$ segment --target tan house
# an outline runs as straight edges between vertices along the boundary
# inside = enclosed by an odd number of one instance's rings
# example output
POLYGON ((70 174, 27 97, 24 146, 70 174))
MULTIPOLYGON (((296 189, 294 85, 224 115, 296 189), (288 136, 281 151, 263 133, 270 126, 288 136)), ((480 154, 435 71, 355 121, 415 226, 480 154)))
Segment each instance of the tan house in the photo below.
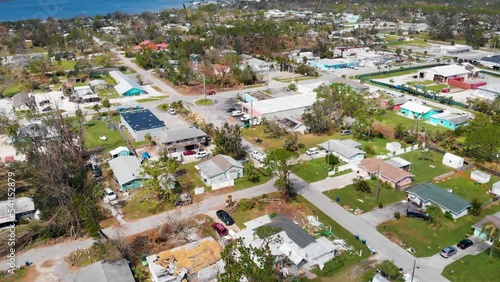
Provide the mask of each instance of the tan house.
POLYGON ((369 158, 361 160, 358 166, 362 170, 359 172, 367 176, 378 175, 380 180, 386 183, 399 190, 403 189, 411 183, 414 175, 406 171, 399 168, 393 166, 379 159, 369 158))

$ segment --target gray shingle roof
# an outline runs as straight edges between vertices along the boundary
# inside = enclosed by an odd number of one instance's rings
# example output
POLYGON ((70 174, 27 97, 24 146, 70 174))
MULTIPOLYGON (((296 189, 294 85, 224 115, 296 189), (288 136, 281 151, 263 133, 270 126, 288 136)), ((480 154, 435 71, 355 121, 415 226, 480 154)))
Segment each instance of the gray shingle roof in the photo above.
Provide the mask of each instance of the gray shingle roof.
POLYGON ((498 228, 500 228, 500 212, 494 213, 496 214, 486 216, 478 222, 471 227, 473 227, 478 229, 482 229, 484 225, 488 223, 492 223, 498 228))
POLYGON ((153 134, 155 138, 156 138, 162 143, 171 143, 179 141, 187 140, 207 136, 207 134, 201 130, 197 128, 193 127, 186 127, 184 128, 179 128, 166 130, 153 134))
POLYGON ((84 268, 77 273, 75 278, 75 282, 135 282, 134 277, 130 269, 128 261, 124 259, 114 260, 100 261, 90 265, 84 268))
POLYGON ((265 226, 269 226, 273 228, 280 229, 276 232, 284 231, 290 239, 294 241, 296 244, 302 248, 306 247, 310 244, 316 242, 315 238, 313 237, 298 225, 291 220, 287 217, 282 215, 278 215, 273 218, 271 223, 266 224, 265 226))
POLYGON ((216 176, 225 172, 233 167, 243 168, 243 165, 232 158, 232 157, 224 155, 218 155, 211 159, 196 165, 196 168, 202 171, 206 176, 210 178, 216 176))
POLYGON ((142 170, 141 165, 138 159, 134 156, 120 156, 109 161, 109 165, 113 172, 115 177, 120 185, 126 184, 134 180, 144 178, 140 176, 142 170))
POLYGON ((358 154, 366 154, 365 152, 355 147, 359 146, 359 143, 349 139, 345 140, 329 140, 318 145, 331 152, 333 151, 347 158, 351 158, 358 154))
POLYGON ((454 213, 458 214, 466 209, 471 206, 470 202, 435 185, 430 183, 422 183, 413 187, 406 192, 411 193, 416 195, 424 201, 430 201, 441 207, 442 207, 451 211, 454 213))

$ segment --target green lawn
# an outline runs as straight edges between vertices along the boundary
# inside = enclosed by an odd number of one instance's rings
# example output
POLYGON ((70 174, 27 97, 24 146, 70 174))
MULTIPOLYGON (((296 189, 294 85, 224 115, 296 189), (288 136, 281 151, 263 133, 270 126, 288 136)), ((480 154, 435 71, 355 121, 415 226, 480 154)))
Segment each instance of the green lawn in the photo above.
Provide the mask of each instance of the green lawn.
POLYGON ((241 128, 243 138, 255 145, 260 147, 264 147, 265 151, 274 149, 283 148, 283 141, 279 139, 274 139, 268 138, 268 134, 264 132, 265 126, 261 125, 257 126, 248 128, 241 128), (257 144, 254 140, 255 138, 259 138, 263 140, 262 142, 258 143, 257 144))
POLYGON ((383 73, 376 75, 372 75, 374 76, 367 77, 367 79, 377 79, 394 77, 399 76, 405 75, 414 74, 418 71, 416 70, 405 70, 407 71, 403 71, 386 74, 381 74, 383 73))
POLYGON ((305 181, 309 183, 316 182, 324 179, 328 176, 327 165, 325 158, 320 158, 309 161, 305 161, 292 167, 292 172, 305 181))
POLYGON ((413 247, 416 251, 415 257, 425 257, 434 255, 440 251, 443 247, 450 245, 454 245, 462 239, 472 234, 471 226, 488 214, 493 214, 500 211, 500 202, 483 209, 481 216, 477 217, 466 215, 454 221, 447 219, 443 219, 441 228, 437 229, 431 227, 428 222, 416 219, 412 219, 402 216, 400 220, 386 222, 378 226, 377 230, 383 234, 388 233, 402 241, 404 244, 404 248, 413 247))
POLYGON ((7 97, 13 96, 18 93, 22 91, 22 86, 20 85, 13 85, 15 86, 8 87, 5 89, 3 95, 7 97))
POLYGON ((207 187, 200 177, 198 176, 197 171, 194 167, 195 165, 199 163, 200 162, 195 162, 191 163, 181 164, 178 169, 176 175, 176 179, 180 182, 183 187, 195 188, 196 187, 202 187, 207 188, 207 187))
POLYGON ((491 282, 498 281, 500 276, 500 250, 495 249, 490 259, 489 254, 489 249, 475 256, 469 255, 449 265, 443 270, 442 275, 451 281, 456 282, 491 282))
POLYGON ((467 200, 471 201, 475 198, 479 200, 482 204, 490 201, 493 198, 487 194, 487 190, 484 186, 480 185, 475 185, 473 181, 459 175, 456 175, 451 178, 440 182, 435 185, 445 188, 449 188, 453 189, 453 193, 467 200))
MULTIPOLYGON (((408 130, 410 129, 415 130, 417 125, 417 121, 414 119, 402 116, 392 111, 386 111, 385 113, 381 114, 382 124, 388 125, 394 127, 399 124, 401 124, 408 130)), ((424 121, 418 120, 418 129, 420 132, 422 128, 427 132, 437 132, 435 131, 442 132, 450 130, 440 126, 435 126, 424 122, 424 121)))
MULTIPOLYGON (((362 144, 361 148, 362 150, 369 146, 374 150, 374 153, 367 152, 366 157, 371 157, 382 154, 386 154, 390 152, 386 149, 386 144, 389 142, 394 141, 396 140, 390 140, 382 138, 373 138, 373 139, 369 141, 359 140, 354 140, 362 144)), ((349 139, 344 137, 340 139, 349 139)))
POLYGON ((442 160, 443 156, 436 152, 430 150, 430 157, 431 161, 421 159, 422 153, 419 149, 418 151, 414 151, 398 156, 412 163, 411 169, 411 173, 415 175, 414 183, 426 182, 430 182, 435 177, 446 173, 452 171, 452 168, 447 167, 442 164, 442 160))
POLYGON ((450 88, 455 88, 451 86, 449 86, 446 84, 434 84, 436 85, 432 85, 426 86, 425 90, 429 91, 433 91, 439 93, 441 92, 441 90, 449 87, 450 88))
MULTIPOLYGON (((342 206, 349 206, 349 208, 354 209, 358 208, 366 212, 373 210, 377 205, 376 200, 378 185, 376 180, 367 180, 371 188, 371 193, 358 192, 352 184, 340 189, 334 189, 323 193, 335 202, 337 197, 341 198, 338 203, 342 206)), ((405 199, 406 193, 387 186, 380 184, 379 202, 385 206, 405 199)))
POLYGON ((213 101, 212 99, 208 99, 207 97, 207 99, 203 98, 203 99, 198 100, 194 103, 197 105, 202 106, 213 105, 213 101))
POLYGON ((235 180, 235 185, 232 187, 236 190, 240 190, 259 185, 266 183, 272 178, 272 175, 268 175, 260 174, 260 178, 258 182, 252 182, 248 181, 246 177, 244 176, 240 178, 235 180))
POLYGON ((75 64, 76 66, 76 61, 66 60, 62 60, 59 62, 55 62, 54 61, 53 66, 60 66, 66 70, 74 70, 75 64))
POLYGON ((137 102, 140 103, 152 102, 157 101, 164 99, 164 97, 159 97, 155 98, 146 98, 134 100, 137 102))
POLYGON ((139 188, 131 191, 132 195, 130 200, 126 202, 122 208, 123 214, 126 220, 134 220, 146 217, 166 211, 174 208, 173 204, 163 203, 159 204, 157 201, 157 195, 149 189, 145 188, 139 188))
POLYGON ((413 85, 417 84, 418 85, 430 85, 435 84, 435 82, 430 80, 426 80, 424 81, 418 81, 408 82, 408 84, 413 85))
POLYGON ((106 89, 98 90, 97 93, 100 98, 114 99, 120 97, 113 88, 110 88, 106 89))
POLYGON ((85 124, 84 128, 85 132, 84 139, 86 148, 93 148, 100 147, 102 152, 106 152, 114 149, 119 146, 127 146, 125 141, 117 130, 110 130, 107 126, 104 121, 95 119, 93 119, 85 124), (101 136, 106 136, 108 140, 104 141, 99 138, 101 136))

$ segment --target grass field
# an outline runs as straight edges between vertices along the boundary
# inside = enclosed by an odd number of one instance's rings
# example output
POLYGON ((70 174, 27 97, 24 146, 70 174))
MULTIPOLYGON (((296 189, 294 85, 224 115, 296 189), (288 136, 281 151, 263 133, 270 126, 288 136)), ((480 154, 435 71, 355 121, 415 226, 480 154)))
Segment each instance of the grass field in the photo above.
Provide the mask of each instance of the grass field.
POLYGON ((279 139, 274 139, 268 138, 268 136, 264 131, 265 127, 263 125, 259 125, 261 126, 257 126, 248 128, 243 128, 241 129, 243 138, 250 142, 254 145, 261 147, 264 147, 266 151, 281 148, 283 147, 283 141, 279 139), (260 144, 254 141, 255 138, 259 138, 263 140, 260 144))
POLYGON ((13 96, 18 93, 22 91, 22 86, 20 85, 13 85, 15 86, 8 87, 5 89, 3 95, 7 97, 9 97, 13 96))
POLYGON ((481 216, 477 217, 466 215, 454 221, 445 218, 442 222, 442 226, 438 229, 432 228, 427 221, 412 219, 402 216, 400 220, 392 221, 384 223, 378 226, 377 230, 383 234, 388 233, 405 243, 404 248, 413 247, 416 251, 415 256, 420 257, 425 257, 434 255, 440 251, 443 247, 450 245, 454 245, 462 239, 472 234, 471 226, 477 222, 486 215, 495 213, 500 211, 500 204, 498 202, 484 209, 481 216))
POLYGON ((57 61, 53 63, 53 66, 60 66, 66 70, 74 70, 75 64, 76 66, 76 61, 60 60, 62 61, 58 62, 57 61))
POLYGON ((405 70, 407 71, 403 71, 386 74, 380 74, 371 76, 366 79, 375 79, 388 78, 392 77, 405 75, 414 74, 416 73, 416 70, 405 70))
POLYGON ((95 119, 93 119, 85 124, 84 128, 85 132, 84 139, 86 148, 92 148, 101 147, 103 152, 109 151, 119 146, 127 146, 125 141, 117 130, 110 130, 107 126, 104 121, 95 119), (99 138, 101 136, 106 136, 108 140, 104 141, 99 138))
POLYGON ((266 183, 272 178, 272 175, 268 175, 260 174, 260 178, 258 182, 251 182, 247 180, 246 176, 239 178, 234 181, 235 185, 232 187, 236 190, 240 190, 259 185, 266 183))
POLYGON ((324 158, 319 158, 309 161, 303 162, 294 166, 292 169, 292 172, 305 181, 309 183, 316 182, 324 179, 328 176, 327 169, 327 164, 324 158))
POLYGON ((475 256, 469 255, 449 265, 443 270, 442 275, 451 281, 456 282, 491 282, 498 281, 500 276, 500 250, 495 249, 490 259, 489 254, 489 249, 475 256))
POLYGON ((181 164, 178 169, 177 172, 181 172, 180 175, 176 175, 176 179, 180 182, 183 187, 193 187, 191 188, 200 187, 207 187, 200 177, 198 176, 197 171, 194 167, 195 165, 199 163, 200 162, 195 162, 191 163, 181 164))
MULTIPOLYGON (((342 206, 348 206, 353 209, 359 208, 365 212, 373 210, 377 205, 376 200, 378 185, 376 180, 367 180, 371 188, 371 193, 357 192, 352 184, 340 189, 334 189, 323 193, 335 202, 337 197, 341 198, 338 203, 342 206)), ((379 203, 381 203, 385 206, 405 199, 406 193, 402 191, 399 191, 393 188, 388 188, 387 186, 380 184, 379 203)))
POLYGON ((157 195, 152 191, 146 188, 139 188, 131 192, 132 196, 130 200, 125 203, 122 208, 122 211, 126 220, 134 220, 142 218, 166 211, 174 208, 173 204, 163 203, 161 204, 157 203, 157 195))
MULTIPOLYGON (((409 118, 399 115, 395 112, 387 111, 380 116, 382 120, 381 123, 387 125, 394 127, 399 124, 402 124, 406 129, 410 129, 415 130, 417 125, 417 121, 411 118, 409 118)), ((442 132, 450 130, 440 126, 435 126, 419 120, 418 123, 419 132, 423 128, 427 132, 437 132, 435 131, 442 132)))
POLYGON ((453 193, 469 201, 471 201, 476 198, 482 203, 485 203, 491 200, 492 198, 487 192, 486 188, 481 185, 475 185, 473 181, 459 175, 456 175, 451 178, 440 182, 435 185, 445 188, 449 188, 453 189, 453 193))
POLYGON ((208 99, 206 99, 205 98, 195 101, 195 104, 199 106, 202 106, 213 105, 213 100, 211 99, 206 98, 208 99))
POLYGON ((137 102, 140 103, 152 102, 162 100, 165 98, 163 97, 159 97, 155 98, 146 98, 134 100, 137 102))
POLYGON ((446 166, 441 163, 443 156, 436 152, 430 150, 430 161, 421 159, 422 153, 419 149, 418 151, 414 151, 398 156, 412 163, 411 170, 410 172, 415 175, 414 183, 426 182, 430 182, 435 177, 446 173, 452 171, 452 169, 446 166))

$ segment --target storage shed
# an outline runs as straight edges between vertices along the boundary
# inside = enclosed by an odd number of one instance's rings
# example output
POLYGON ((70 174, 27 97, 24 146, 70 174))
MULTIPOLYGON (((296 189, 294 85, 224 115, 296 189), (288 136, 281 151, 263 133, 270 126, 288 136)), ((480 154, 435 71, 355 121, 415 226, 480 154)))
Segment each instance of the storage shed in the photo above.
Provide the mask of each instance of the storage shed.
POLYGON ((443 164, 450 167, 457 169, 463 166, 464 164, 464 160, 463 158, 450 153, 446 153, 443 158, 442 163, 443 164))
POLYGON ((497 182, 493 184, 491 192, 496 195, 499 195, 500 197, 500 181, 497 182))
POLYGON ((471 172, 471 179, 473 179, 475 181, 483 184, 484 183, 488 183, 490 180, 491 176, 488 174, 484 172, 477 170, 475 170, 471 172))
POLYGON ((396 142, 390 142, 386 144, 386 149, 390 151, 391 152, 395 152, 399 150, 401 150, 402 147, 400 143, 396 142))

